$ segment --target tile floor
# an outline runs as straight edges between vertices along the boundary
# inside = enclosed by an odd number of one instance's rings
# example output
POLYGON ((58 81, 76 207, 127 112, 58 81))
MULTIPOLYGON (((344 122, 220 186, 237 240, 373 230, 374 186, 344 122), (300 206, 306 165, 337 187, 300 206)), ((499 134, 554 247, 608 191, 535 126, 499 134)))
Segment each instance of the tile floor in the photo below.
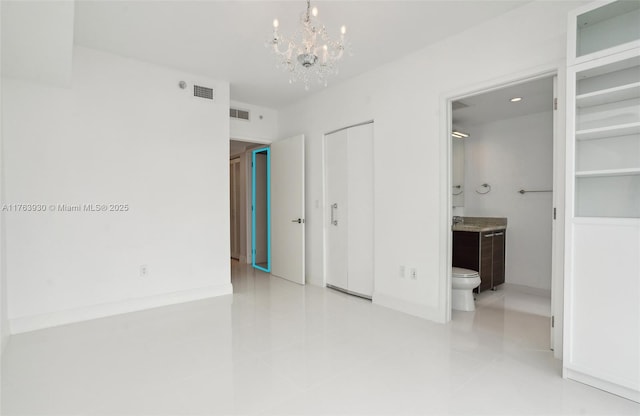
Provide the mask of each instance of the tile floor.
POLYGON ((548 299, 510 290, 480 294, 476 313, 454 313, 451 324, 440 325, 377 306, 368 301, 323 288, 311 286, 301 287, 233 262, 234 295, 156 309, 12 336, 2 363, 2 415, 92 415, 341 414, 425 414, 542 415, 565 414, 640 415, 640 405, 560 377, 561 364, 549 352, 548 299))

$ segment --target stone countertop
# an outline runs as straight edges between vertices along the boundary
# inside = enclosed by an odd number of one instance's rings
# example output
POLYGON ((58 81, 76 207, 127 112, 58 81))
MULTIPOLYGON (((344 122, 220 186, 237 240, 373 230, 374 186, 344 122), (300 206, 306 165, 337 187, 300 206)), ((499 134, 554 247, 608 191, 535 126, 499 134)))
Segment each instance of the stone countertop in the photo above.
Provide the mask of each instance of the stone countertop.
POLYGON ((461 217, 463 221, 452 226, 453 231, 482 232, 504 230, 507 228, 507 218, 499 217, 461 217))

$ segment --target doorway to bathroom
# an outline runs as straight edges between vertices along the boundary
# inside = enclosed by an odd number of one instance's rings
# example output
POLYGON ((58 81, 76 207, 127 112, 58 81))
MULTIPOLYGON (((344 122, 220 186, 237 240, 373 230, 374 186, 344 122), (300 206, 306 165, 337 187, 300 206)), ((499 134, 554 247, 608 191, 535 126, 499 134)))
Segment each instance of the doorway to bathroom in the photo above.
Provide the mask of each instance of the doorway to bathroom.
POLYGON ((558 351, 561 340, 554 316, 558 310, 557 285, 561 278, 562 259, 558 256, 562 234, 559 211, 562 207, 561 196, 563 172, 558 166, 559 155, 563 155, 556 123, 558 82, 555 70, 545 73, 489 86, 450 97, 447 102, 449 163, 449 188, 448 206, 451 229, 449 259, 451 266, 470 268, 480 272, 482 282, 475 292, 476 312, 452 311, 452 321, 473 321, 475 325, 485 325, 508 332, 526 324, 530 329, 529 334, 540 333, 541 344, 558 351), (501 238, 498 252, 503 257, 492 258, 491 243, 497 234, 501 238))

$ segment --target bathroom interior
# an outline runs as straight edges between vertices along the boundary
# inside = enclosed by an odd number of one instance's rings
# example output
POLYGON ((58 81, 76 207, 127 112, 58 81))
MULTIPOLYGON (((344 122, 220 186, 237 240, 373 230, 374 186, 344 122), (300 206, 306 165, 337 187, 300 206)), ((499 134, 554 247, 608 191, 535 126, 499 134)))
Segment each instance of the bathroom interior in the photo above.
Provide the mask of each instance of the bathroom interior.
POLYGON ((554 110, 554 76, 547 76, 453 101, 451 109, 452 118, 451 195, 453 220, 452 257, 452 318, 454 320, 479 320, 477 310, 484 308, 514 310, 551 319, 552 259, 553 183, 554 110))

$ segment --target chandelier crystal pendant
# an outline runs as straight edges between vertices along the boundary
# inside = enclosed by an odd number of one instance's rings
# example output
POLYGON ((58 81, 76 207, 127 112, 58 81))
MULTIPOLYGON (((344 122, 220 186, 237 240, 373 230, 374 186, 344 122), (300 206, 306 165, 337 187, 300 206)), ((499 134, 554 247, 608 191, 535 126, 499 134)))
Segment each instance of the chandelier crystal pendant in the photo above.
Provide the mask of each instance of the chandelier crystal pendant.
POLYGON ((310 0, 307 0, 307 6, 306 11, 302 13, 300 21, 301 25, 296 36, 290 38, 280 35, 278 18, 273 20, 273 38, 269 45, 272 49, 277 59, 277 66, 289 73, 289 83, 300 82, 304 83, 305 89, 309 91, 310 83, 315 80, 326 87, 328 78, 337 74, 338 70, 336 63, 343 57, 346 46, 345 42, 346 26, 342 26, 339 40, 333 41, 327 33, 325 26, 317 21, 318 9, 310 6, 310 0))

